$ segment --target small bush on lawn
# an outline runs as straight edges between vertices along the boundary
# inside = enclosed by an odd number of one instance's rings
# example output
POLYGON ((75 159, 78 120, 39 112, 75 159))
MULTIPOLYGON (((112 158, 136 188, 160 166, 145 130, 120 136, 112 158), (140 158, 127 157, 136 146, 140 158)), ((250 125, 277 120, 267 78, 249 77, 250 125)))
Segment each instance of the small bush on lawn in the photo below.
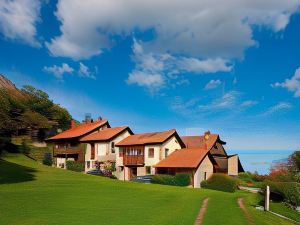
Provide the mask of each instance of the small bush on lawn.
POLYGON ((53 162, 52 158, 52 154, 50 153, 45 153, 44 156, 43 160, 43 164, 46 165, 51 166, 53 162))
POLYGON ((295 182, 273 182, 270 181, 266 182, 266 185, 269 185, 271 191, 276 192, 282 195, 284 199, 285 202, 293 206, 294 207, 296 207, 300 205, 300 184, 295 182))
POLYGON ((201 182, 201 187, 209 189, 217 190, 227 192, 235 192, 237 188, 237 180, 225 174, 216 174, 218 173, 214 174, 207 180, 201 182))
POLYGON ((155 175, 151 178, 151 182, 153 183, 166 185, 179 186, 188 186, 190 183, 190 175, 188 174, 176 174, 175 176, 169 175, 155 175))
POLYGON ((84 162, 68 161, 66 163, 67 169, 73 171, 80 172, 84 171, 85 166, 84 163, 84 162))
POLYGON ((28 145, 27 141, 24 139, 22 139, 22 142, 20 148, 21 148, 21 152, 26 155, 28 155, 29 154, 31 149, 30 148, 28 145))

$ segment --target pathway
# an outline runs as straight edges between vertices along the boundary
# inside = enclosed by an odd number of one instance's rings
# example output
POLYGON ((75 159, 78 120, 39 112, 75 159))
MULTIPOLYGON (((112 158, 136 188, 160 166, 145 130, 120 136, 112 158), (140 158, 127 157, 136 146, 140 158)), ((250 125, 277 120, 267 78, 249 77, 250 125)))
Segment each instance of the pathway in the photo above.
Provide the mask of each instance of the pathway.
POLYGON ((255 225, 255 223, 252 217, 246 208, 244 204, 243 198, 238 198, 238 200, 237 201, 239 206, 242 210, 246 219, 247 219, 249 225, 255 225))
POLYGON ((197 217, 195 221, 194 225, 201 225, 202 221, 208 205, 209 198, 205 198, 203 202, 197 217))

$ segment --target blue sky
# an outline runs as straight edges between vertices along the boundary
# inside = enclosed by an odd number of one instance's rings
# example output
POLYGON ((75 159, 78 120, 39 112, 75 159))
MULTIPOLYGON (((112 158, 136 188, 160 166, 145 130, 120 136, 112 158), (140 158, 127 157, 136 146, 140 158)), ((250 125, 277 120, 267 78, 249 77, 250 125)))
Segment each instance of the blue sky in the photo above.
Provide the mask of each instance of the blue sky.
POLYGON ((69 1, 5 0, 0 2, 0 73, 4 74, 19 87, 25 84, 30 84, 47 92, 54 101, 67 108, 75 119, 82 120, 85 113, 92 113, 93 117, 101 116, 108 119, 113 126, 127 124, 136 132, 156 131, 176 128, 181 135, 198 135, 207 130, 217 133, 226 141, 229 149, 300 149, 300 68, 300 18, 299 9, 300 1, 282 0, 248 1, 228 1, 225 6, 219 1, 198 1, 194 0, 182 1, 141 1, 131 0, 114 2, 109 0, 93 1, 69 1))

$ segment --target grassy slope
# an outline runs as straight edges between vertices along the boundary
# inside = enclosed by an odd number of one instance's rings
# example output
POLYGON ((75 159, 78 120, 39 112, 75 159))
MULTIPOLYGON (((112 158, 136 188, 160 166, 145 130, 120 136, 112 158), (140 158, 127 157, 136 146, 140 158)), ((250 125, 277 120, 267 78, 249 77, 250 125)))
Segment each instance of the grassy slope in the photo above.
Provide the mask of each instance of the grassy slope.
MULTIPOLYGON (((233 194, 214 191, 154 185, 139 184, 107 179, 49 167, 41 165, 21 155, 15 155, 9 154, 0 163, 0 224, 108 224, 175 224, 182 225, 193 224, 202 201, 206 197, 210 197, 209 205, 204 220, 203 225, 224 224, 237 225, 246 223, 241 210, 237 206, 236 201, 239 196, 247 197, 247 205, 256 201, 252 194, 241 192, 233 194)), ((263 212, 259 212, 249 207, 258 224, 276 224, 280 225, 291 224, 272 215, 263 212)))

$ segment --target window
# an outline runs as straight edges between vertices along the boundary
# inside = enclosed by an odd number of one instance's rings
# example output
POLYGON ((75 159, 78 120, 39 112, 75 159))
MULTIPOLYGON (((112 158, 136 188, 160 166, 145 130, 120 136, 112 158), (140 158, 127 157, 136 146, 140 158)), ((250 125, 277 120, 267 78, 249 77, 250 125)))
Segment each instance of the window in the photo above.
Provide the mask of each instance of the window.
POLYGON ((91 145, 91 158, 92 160, 95 159, 95 145, 93 142, 91 145))
POLYGON ((87 161, 87 169, 91 168, 90 167, 90 161, 87 161))
POLYGON ((167 157, 169 153, 169 149, 167 147, 165 150, 165 159, 167 157))
POLYGON ((148 151, 148 158, 154 158, 154 148, 149 148, 148 151))
POLYGON ((146 166, 146 174, 151 174, 151 166, 146 166))
POLYGON ((204 172, 204 180, 208 179, 207 178, 207 172, 204 172))
POLYGON ((111 153, 115 153, 115 143, 113 142, 111 142, 111 153))

